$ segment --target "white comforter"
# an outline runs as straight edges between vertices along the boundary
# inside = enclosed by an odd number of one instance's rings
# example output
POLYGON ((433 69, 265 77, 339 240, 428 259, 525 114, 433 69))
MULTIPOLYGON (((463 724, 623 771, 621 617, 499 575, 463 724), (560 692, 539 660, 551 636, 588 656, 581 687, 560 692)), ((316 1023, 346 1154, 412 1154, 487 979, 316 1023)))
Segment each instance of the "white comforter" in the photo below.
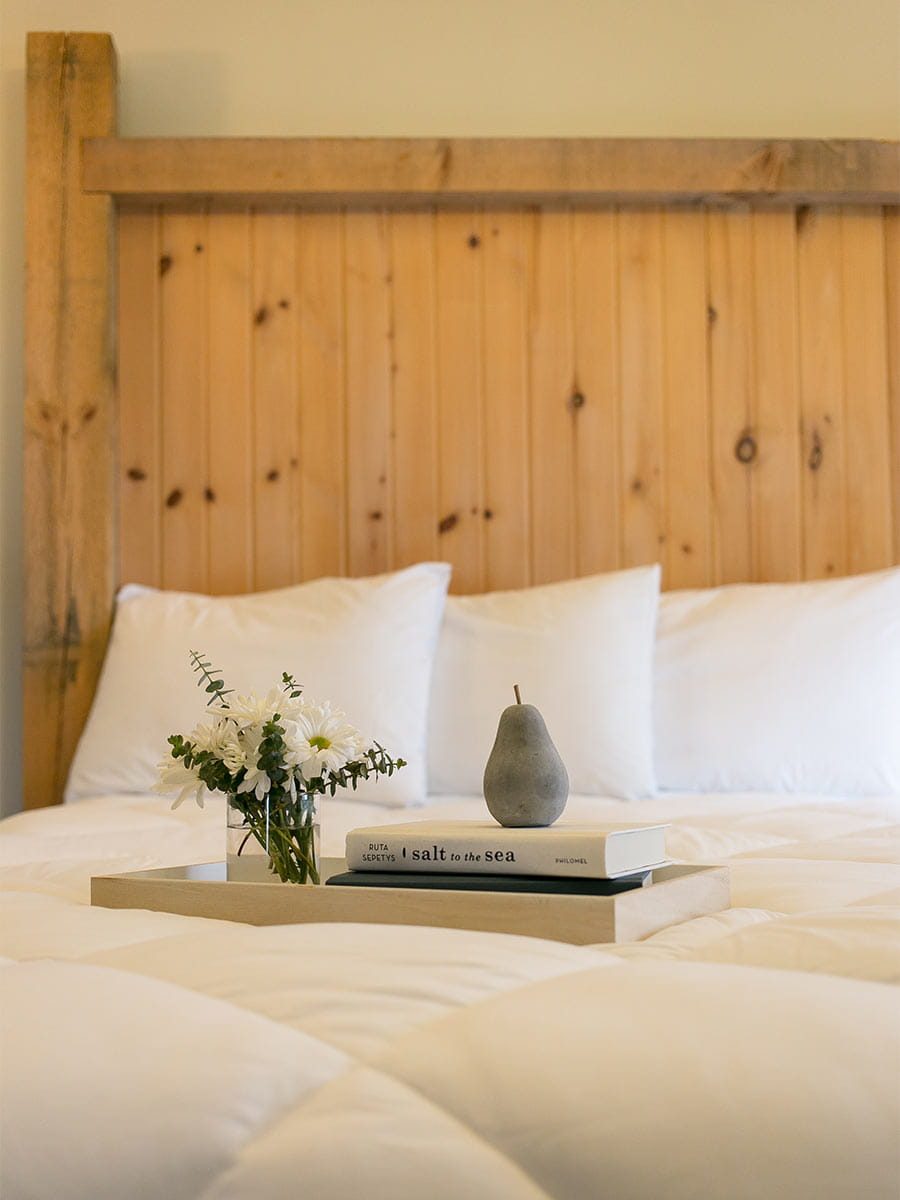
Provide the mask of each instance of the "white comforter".
MULTIPOLYGON (((0 825, 3 1127, 0 1191, 4 1199, 241 1200, 305 1197, 379 1200, 541 1198, 892 1198, 900 1191, 900 1009, 896 985, 900 980, 900 799, 671 796, 625 810, 625 819, 671 820, 670 854, 682 860, 732 863, 733 908, 630 945, 587 949, 533 939, 432 929, 342 925, 259 928, 152 913, 87 907, 89 874, 222 858, 222 809, 170 811, 161 799, 111 797, 13 818, 0 825)), ((346 828, 409 815, 338 802, 325 812, 325 852, 338 854, 346 828)), ((571 816, 622 820, 622 805, 574 799, 571 816)), ((428 815, 471 815, 477 801, 446 801, 428 815)))

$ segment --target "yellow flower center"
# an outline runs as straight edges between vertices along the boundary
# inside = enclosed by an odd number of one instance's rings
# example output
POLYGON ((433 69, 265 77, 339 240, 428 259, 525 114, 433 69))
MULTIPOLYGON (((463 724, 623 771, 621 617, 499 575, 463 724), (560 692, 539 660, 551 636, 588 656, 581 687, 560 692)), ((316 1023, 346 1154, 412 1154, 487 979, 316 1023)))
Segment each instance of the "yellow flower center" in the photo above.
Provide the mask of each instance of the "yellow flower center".
POLYGON ((331 745, 331 741, 327 738, 321 735, 315 735, 309 739, 309 743, 314 749, 321 750, 328 749, 331 745))

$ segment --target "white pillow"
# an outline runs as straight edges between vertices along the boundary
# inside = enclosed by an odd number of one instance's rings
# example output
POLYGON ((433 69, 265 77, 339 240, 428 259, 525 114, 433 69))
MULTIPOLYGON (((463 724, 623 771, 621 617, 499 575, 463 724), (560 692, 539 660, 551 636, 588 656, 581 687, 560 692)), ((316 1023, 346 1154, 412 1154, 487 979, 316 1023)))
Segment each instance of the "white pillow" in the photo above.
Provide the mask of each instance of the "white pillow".
POLYGON ((481 794, 483 773, 503 708, 514 702, 513 685, 520 684, 523 700, 539 708, 569 773, 571 792, 637 799, 655 791, 652 745, 652 678, 654 637, 659 587, 659 567, 652 566, 516 591, 448 598, 433 676, 429 740, 429 790, 435 793, 481 794))
POLYGON ((657 774, 660 788, 707 791, 797 791, 843 794, 900 792, 900 569, 857 577, 809 583, 742 585, 665 594, 661 600, 657 658, 656 714, 657 774))
POLYGON ((362 784, 352 797, 395 806, 423 802, 426 790, 427 703, 436 641, 450 575, 449 565, 426 563, 389 575, 363 579, 324 579, 268 593, 222 598, 128 586, 120 591, 112 635, 94 703, 72 765, 65 799, 105 793, 150 791, 155 784, 157 764, 167 751, 168 734, 188 731, 203 717, 206 698, 190 668, 188 650, 199 649, 223 672, 227 686, 241 692, 279 687, 283 670, 293 673, 310 698, 327 699, 344 708, 352 722, 410 765, 395 775, 362 784))

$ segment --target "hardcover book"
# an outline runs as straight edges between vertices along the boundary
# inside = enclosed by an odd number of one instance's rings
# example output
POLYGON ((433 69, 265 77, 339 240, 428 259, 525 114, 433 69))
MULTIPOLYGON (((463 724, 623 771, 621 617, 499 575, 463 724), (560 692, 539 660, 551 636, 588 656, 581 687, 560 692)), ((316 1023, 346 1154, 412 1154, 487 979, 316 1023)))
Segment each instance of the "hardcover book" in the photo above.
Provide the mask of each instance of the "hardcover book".
POLYGON ((651 881, 652 872, 647 871, 611 879, 568 878, 495 874, 471 874, 436 872, 411 872, 347 871, 330 877, 326 881, 328 885, 469 891, 495 891, 504 892, 596 896, 610 896, 644 886, 651 881))
POLYGON ((494 874, 609 879, 649 869, 666 863, 665 825, 642 826, 557 824, 549 828, 503 828, 491 820, 447 822, 426 821, 358 829, 350 832, 346 839, 346 862, 350 871, 431 872, 458 874, 494 874))

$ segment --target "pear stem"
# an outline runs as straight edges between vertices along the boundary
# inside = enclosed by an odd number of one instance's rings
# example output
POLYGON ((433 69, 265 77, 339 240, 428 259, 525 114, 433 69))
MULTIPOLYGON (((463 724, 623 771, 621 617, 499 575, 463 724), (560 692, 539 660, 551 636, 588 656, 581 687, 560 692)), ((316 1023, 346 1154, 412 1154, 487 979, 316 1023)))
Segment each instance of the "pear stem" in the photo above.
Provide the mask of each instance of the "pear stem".
POLYGON ((516 699, 516 704, 522 704, 519 685, 515 683, 514 687, 514 691, 516 699))

